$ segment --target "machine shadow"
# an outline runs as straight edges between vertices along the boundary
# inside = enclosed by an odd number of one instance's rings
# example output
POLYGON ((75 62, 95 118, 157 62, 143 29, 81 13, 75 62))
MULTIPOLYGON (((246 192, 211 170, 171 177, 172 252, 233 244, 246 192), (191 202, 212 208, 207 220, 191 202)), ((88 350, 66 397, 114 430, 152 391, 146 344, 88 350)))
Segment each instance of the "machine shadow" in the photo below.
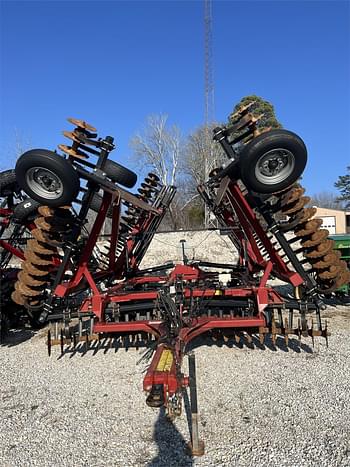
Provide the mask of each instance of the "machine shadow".
POLYGON ((241 349, 245 348, 263 350, 263 351, 267 350, 275 352, 279 350, 280 351, 287 352, 291 351, 297 353, 304 352, 312 354, 314 351, 309 345, 299 341, 299 339, 289 338, 287 344, 283 337, 277 336, 274 344, 270 336, 266 336, 263 344, 261 344, 258 337, 254 335, 251 336, 251 343, 242 338, 238 344, 232 336, 225 341, 221 339, 217 339, 213 340, 209 335, 202 335, 204 336, 199 336, 191 341, 186 348, 187 351, 194 350, 199 347, 204 346, 209 346, 224 347, 241 349))
POLYGON ((188 454, 187 443, 172 421, 167 416, 164 407, 161 406, 157 420, 154 427, 153 439, 157 443, 158 449, 158 455, 147 464, 147 467, 168 467, 170 466, 185 467, 193 465, 193 458, 188 454))
POLYGON ((13 347, 17 345, 21 344, 26 341, 31 339, 37 332, 35 330, 26 328, 18 328, 16 329, 10 329, 6 334, 0 341, 0 347, 13 347))

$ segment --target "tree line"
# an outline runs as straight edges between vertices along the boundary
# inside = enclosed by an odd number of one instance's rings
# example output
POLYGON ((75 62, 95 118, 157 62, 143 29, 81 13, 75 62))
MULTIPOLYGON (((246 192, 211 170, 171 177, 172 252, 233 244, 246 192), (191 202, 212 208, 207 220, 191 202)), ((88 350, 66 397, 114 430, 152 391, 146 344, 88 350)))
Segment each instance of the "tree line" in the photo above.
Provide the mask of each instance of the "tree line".
MULTIPOLYGON (((197 228, 204 226, 204 205, 198 194, 196 187, 207 179, 209 170, 221 166, 227 162, 227 157, 219 144, 215 143, 212 139, 213 130, 219 123, 212 123, 209 128, 200 126, 184 138, 178 125, 171 125, 167 115, 166 114, 151 115, 147 118, 143 129, 134 136, 131 141, 134 162, 139 169, 152 171, 157 174, 163 184, 174 185, 178 188, 176 196, 170 208, 169 213, 162 227, 176 230, 180 229, 197 228)), ((254 101, 251 111, 255 117, 263 115, 258 124, 259 132, 283 127, 276 117, 273 105, 255 94, 243 98, 234 107, 226 124, 230 123, 236 112, 242 107, 254 101)), ((343 209, 350 208, 350 167, 348 167, 349 175, 340 176, 334 186, 341 192, 338 196, 330 191, 321 191, 311 196, 310 204, 316 206, 337 209, 343 209)))

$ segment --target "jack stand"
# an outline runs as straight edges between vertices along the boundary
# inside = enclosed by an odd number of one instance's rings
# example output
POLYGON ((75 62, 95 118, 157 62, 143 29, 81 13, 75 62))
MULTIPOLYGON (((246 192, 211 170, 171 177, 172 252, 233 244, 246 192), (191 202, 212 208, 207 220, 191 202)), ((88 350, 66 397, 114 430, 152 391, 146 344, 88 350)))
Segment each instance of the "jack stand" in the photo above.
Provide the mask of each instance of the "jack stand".
POLYGON ((204 442, 199 439, 198 420, 198 407, 197 398, 196 375, 195 353, 192 351, 188 353, 189 365, 189 381, 190 395, 191 417, 192 424, 191 437, 191 442, 189 443, 189 447, 190 451, 193 456, 200 456, 204 455, 204 442))

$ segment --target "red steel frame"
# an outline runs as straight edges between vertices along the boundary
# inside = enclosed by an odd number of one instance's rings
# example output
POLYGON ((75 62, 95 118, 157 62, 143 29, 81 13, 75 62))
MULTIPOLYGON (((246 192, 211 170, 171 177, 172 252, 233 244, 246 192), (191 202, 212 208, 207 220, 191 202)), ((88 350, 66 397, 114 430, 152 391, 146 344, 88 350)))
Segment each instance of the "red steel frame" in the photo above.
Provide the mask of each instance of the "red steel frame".
MULTIPOLYGON (((1 239, 0 240, 0 247, 8 251, 13 255, 17 257, 22 260, 24 260, 25 259, 23 250, 15 247, 6 241, 1 239)), ((6 208, 0 208, 0 217, 2 217, 0 223, 4 226, 8 227, 10 225, 11 221, 11 217, 13 214, 13 210, 6 208)), ((30 223, 27 226, 28 229, 31 230, 36 226, 30 223)))
MULTIPOLYGON (((191 340, 208 331, 218 329, 237 329, 250 332, 264 332, 267 324, 264 312, 267 306, 282 305, 284 300, 275 291, 265 285, 271 273, 277 274, 295 286, 300 285, 303 281, 299 274, 290 270, 275 250, 269 238, 261 226, 254 211, 249 205, 238 185, 228 179, 223 179, 216 202, 218 206, 225 195, 238 218, 239 226, 227 209, 223 208, 223 216, 226 226, 235 229, 235 235, 241 245, 245 245, 248 256, 248 271, 253 272, 263 271, 259 286, 222 288, 218 290, 223 299, 237 298, 250 299, 255 303, 256 313, 250 317, 218 317, 202 316, 190 317, 181 304, 180 309, 182 324, 176 337, 169 338, 166 322, 160 319, 120 322, 105 322, 104 309, 111 303, 157 301, 160 287, 173 285, 180 279, 184 285, 183 292, 184 298, 197 297, 208 299, 214 297, 218 292, 216 288, 202 288, 198 286, 198 281, 210 278, 211 274, 191 265, 176 265, 168 276, 142 276, 125 279, 125 260, 127 255, 131 255, 130 264, 135 272, 138 266, 136 259, 131 257, 135 239, 131 236, 128 240, 119 258, 115 261, 115 247, 118 240, 120 212, 120 199, 113 199, 112 194, 105 192, 100 210, 72 278, 69 282, 58 285, 54 292, 55 296, 65 297, 78 286, 84 277, 91 289, 91 296, 84 300, 80 308, 81 313, 94 313, 95 320, 92 332, 96 334, 145 333, 152 334, 160 340, 151 364, 145 376, 143 386, 145 391, 150 391, 155 384, 163 384, 164 400, 179 392, 189 382, 180 371, 186 346, 191 340), (111 240, 111 248, 107 270, 92 274, 89 270, 88 262, 96 242, 108 209, 113 201, 113 218, 111 240), (96 284, 97 279, 109 276, 121 279, 120 283, 111 287, 106 291, 100 292, 96 284), (170 351, 173 357, 170 367, 165 370, 159 370, 158 365, 165 349, 170 351), (125 286, 136 287, 143 284, 149 284, 150 290, 136 291, 132 292, 125 290, 125 286), (259 239, 268 253, 271 260, 264 260, 256 240, 259 239)), ((132 233, 146 232, 151 223, 151 213, 148 212, 142 225, 136 225, 132 233)), ((244 265, 242 256, 239 264, 244 265)))

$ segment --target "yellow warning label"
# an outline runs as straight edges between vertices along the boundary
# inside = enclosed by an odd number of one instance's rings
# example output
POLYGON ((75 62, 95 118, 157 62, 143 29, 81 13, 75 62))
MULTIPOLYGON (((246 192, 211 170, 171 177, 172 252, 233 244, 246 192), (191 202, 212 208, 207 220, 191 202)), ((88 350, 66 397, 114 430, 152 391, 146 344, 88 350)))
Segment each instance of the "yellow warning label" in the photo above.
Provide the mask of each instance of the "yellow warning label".
POLYGON ((216 289, 214 295, 217 295, 215 296, 219 295, 223 295, 223 291, 219 289, 216 289))
POLYGON ((171 350, 167 349, 168 350, 163 350, 163 351, 159 360, 156 370, 157 371, 163 372, 170 371, 173 361, 173 355, 171 350))

